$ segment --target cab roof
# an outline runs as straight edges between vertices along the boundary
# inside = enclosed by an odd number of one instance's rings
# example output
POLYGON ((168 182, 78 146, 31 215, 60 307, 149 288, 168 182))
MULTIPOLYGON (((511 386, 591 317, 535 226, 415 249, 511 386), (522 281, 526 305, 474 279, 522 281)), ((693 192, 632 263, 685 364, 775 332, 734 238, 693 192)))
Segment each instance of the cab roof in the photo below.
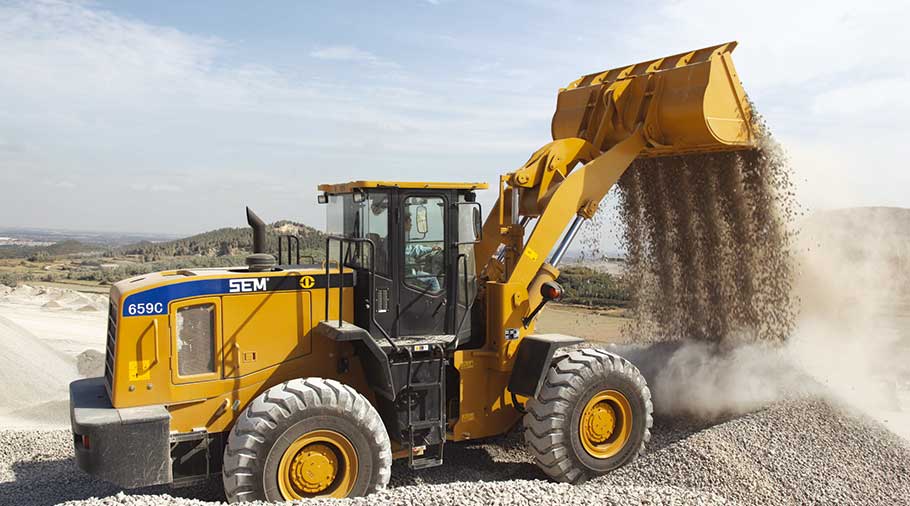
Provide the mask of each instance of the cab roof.
POLYGON ((426 182, 404 181, 354 181, 352 182, 333 184, 322 184, 317 187, 319 191, 335 194, 342 193, 350 193, 356 189, 385 188, 424 189, 482 190, 488 188, 488 184, 479 182, 426 182))

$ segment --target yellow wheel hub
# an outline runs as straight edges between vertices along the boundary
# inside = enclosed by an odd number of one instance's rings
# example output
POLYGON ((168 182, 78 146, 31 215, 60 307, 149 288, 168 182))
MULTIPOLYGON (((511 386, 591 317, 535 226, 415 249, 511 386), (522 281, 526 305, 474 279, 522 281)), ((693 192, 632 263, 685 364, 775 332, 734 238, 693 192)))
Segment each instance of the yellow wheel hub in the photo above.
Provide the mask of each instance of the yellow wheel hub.
POLYGON ((290 480, 293 486, 308 493, 318 493, 328 488, 336 477, 338 469, 338 460, 331 449, 322 443, 314 443, 307 446, 292 458, 290 473, 290 480))
POLYGON ((631 435, 632 419, 632 412, 630 403, 622 393, 614 390, 605 390, 596 394, 588 401, 581 415, 579 430, 579 435, 582 445, 589 455, 595 458, 604 459, 614 456, 623 448, 631 435))
POLYGON ((356 452, 349 440, 339 433, 329 430, 316 430, 305 434, 292 443, 284 453, 280 461, 278 481, 280 491, 285 500, 294 500, 317 496, 332 497, 348 497, 356 480, 358 463, 356 452))

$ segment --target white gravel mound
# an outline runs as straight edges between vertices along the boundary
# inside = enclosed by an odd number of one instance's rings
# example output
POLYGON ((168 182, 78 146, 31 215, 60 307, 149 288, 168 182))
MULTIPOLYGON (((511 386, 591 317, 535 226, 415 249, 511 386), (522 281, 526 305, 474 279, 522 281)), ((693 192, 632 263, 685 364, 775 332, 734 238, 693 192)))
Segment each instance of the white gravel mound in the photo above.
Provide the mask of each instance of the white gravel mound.
MULTIPOLYGON (((76 356, 88 351, 104 355, 107 295, 84 293, 62 288, 21 285, 14 288, 3 286, 0 290, 0 382, 0 428, 63 428, 69 426, 68 403, 68 383, 80 377, 76 356)), ((81 362, 83 371, 100 375, 98 364, 88 364, 84 356, 81 362)))
POLYGON ((9 412, 34 405, 38 403, 66 398, 67 393, 60 387, 79 377, 74 362, 44 343, 25 329, 4 317, 0 316, 0 392, 0 419, 9 412))
POLYGON ((39 307, 56 310, 89 311, 106 311, 108 300, 108 295, 80 292, 66 288, 48 287, 37 287, 21 284, 13 288, 3 285, 0 291, 0 303, 25 306, 39 307))
MULTIPOLYGON (((821 400, 786 401, 759 411, 718 423, 663 417, 656 420, 651 444, 644 454, 625 468, 577 487, 546 481, 524 450, 518 433, 488 441, 448 445, 444 466, 417 472, 408 471, 403 464, 395 463, 389 490, 362 499, 306 502, 313 506, 489 504, 507 505, 694 504, 904 504, 910 495, 910 444, 861 416, 847 413, 821 400)), ((198 506, 220 504, 224 499, 219 480, 184 489, 157 487, 125 492, 81 473, 72 461, 71 436, 67 431, 24 432, 0 431, 0 496, 9 504, 51 505, 61 503, 73 506, 117 505, 198 506)))

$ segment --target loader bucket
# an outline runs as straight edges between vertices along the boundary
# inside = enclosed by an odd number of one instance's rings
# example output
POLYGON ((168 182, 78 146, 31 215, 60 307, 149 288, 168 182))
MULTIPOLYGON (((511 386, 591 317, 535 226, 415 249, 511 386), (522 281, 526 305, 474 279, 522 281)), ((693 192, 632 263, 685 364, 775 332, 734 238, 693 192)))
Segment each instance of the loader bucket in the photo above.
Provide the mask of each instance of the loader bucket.
POLYGON ((754 145, 755 137, 750 106, 734 67, 731 56, 736 41, 583 76, 560 91, 552 124, 553 140, 573 137, 584 138, 603 152, 640 129, 646 144, 641 156, 664 156, 699 152, 748 149, 754 145))

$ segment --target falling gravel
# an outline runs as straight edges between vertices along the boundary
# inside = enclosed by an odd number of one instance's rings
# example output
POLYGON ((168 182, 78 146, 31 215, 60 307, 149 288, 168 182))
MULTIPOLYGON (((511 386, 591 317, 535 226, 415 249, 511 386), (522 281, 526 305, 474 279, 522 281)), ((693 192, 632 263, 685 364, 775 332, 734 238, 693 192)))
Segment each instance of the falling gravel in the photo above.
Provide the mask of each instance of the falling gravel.
MULTIPOLYGON (((519 432, 481 442, 448 445, 446 462, 442 467, 413 472, 396 462, 389 490, 368 497, 336 501, 308 501, 310 505, 474 504, 533 505, 558 503, 571 505, 596 504, 799 504, 814 503, 853 504, 902 504, 910 494, 910 444, 875 423, 812 396, 781 402, 751 414, 710 422, 684 417, 656 417, 652 442, 644 454, 625 467, 577 487, 547 481, 526 452, 519 432)), ((224 502, 219 480, 188 488, 155 487, 124 492, 115 486, 95 480, 79 471, 72 460, 71 437, 67 431, 0 431, 0 503, 44 506, 62 503, 74 506, 142 504, 192 506, 224 502)))
POLYGON ((783 341, 793 331, 795 314, 791 291, 793 268, 790 256, 790 236, 786 228, 794 213, 788 166, 782 149, 764 132, 756 150, 638 159, 618 181, 619 221, 622 225, 622 244, 627 253, 625 281, 632 296, 634 323, 627 331, 638 340, 694 339, 711 342, 736 341, 783 341))

